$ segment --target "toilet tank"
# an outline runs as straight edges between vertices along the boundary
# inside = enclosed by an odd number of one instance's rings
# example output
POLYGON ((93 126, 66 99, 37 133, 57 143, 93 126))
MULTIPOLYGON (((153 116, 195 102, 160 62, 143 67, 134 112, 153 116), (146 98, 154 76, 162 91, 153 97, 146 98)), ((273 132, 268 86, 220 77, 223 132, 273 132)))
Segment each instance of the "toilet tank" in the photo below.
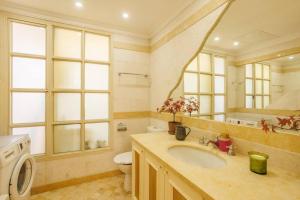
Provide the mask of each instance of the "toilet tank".
POLYGON ((160 132, 164 132, 164 129, 156 126, 148 126, 147 129, 148 134, 149 133, 160 132))

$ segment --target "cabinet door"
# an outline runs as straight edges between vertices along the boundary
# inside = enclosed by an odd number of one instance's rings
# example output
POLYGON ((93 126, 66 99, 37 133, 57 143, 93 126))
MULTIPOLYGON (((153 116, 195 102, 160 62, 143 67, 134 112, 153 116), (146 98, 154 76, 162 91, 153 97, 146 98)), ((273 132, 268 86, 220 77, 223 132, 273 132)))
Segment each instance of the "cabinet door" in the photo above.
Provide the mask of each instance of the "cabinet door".
POLYGON ((143 200, 164 200, 164 173, 163 166, 154 157, 149 154, 145 153, 145 161, 144 165, 145 169, 144 190, 145 188, 144 196, 143 200))
POLYGON ((204 200, 204 196, 198 190, 194 189, 182 179, 177 175, 167 170, 165 170, 165 200, 204 200))
POLYGON ((143 174, 144 168, 144 151, 141 147, 136 144, 133 144, 132 149, 132 199, 135 200, 143 200, 143 188, 144 172, 143 174))

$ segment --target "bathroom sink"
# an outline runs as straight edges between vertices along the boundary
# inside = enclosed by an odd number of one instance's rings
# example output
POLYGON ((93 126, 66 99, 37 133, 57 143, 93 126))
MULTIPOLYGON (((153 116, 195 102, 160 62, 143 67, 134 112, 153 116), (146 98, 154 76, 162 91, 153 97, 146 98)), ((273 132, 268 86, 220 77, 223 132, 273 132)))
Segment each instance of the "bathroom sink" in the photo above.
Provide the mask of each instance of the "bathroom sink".
POLYGON ((188 164, 199 166, 205 168, 209 168, 213 169, 220 168, 226 166, 226 161, 220 157, 208 151, 202 150, 197 148, 186 146, 173 146, 168 149, 168 153, 177 159, 182 161, 188 164))

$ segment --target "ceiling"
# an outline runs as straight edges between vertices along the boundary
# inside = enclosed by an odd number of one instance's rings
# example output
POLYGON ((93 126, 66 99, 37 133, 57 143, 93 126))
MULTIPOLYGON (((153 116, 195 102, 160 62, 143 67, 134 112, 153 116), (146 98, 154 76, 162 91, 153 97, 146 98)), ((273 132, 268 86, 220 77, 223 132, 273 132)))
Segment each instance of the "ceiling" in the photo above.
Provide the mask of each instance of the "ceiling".
POLYGON ((255 51, 265 48, 269 48, 276 44, 280 44, 300 37, 300 14, 299 10, 300 6, 300 0, 239 0, 234 2, 209 38, 206 45, 210 49, 216 49, 228 52, 233 55, 237 56, 245 53, 250 50, 255 51), (239 45, 234 47, 233 43, 234 41, 238 41, 239 45), (220 37, 219 41, 214 40, 216 36, 220 37))
POLYGON ((149 36, 161 29, 187 7, 198 0, 4 0, 7 4, 21 7, 24 9, 35 9, 35 11, 44 11, 52 15, 61 15, 71 17, 78 19, 88 20, 91 22, 101 24, 107 27, 143 35, 149 36), (75 7, 75 1, 81 1, 83 5, 82 9, 75 7), (130 17, 126 20, 122 18, 122 12, 128 12, 130 17))
POLYGON ((278 66, 292 66, 296 64, 299 64, 300 62, 300 54, 294 54, 296 55, 291 55, 287 56, 274 59, 267 61, 267 63, 274 64, 278 66))

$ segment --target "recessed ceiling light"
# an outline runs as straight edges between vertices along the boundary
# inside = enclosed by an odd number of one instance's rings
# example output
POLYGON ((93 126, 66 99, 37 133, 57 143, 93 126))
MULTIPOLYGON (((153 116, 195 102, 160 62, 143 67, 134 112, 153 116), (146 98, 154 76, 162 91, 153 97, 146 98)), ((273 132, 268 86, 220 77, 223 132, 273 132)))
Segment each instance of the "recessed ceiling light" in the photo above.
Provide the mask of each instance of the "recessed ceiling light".
POLYGON ((277 57, 280 57, 281 55, 282 54, 278 54, 277 57))
POLYGON ((238 41, 234 41, 236 42, 233 42, 234 47, 235 46, 239 46, 239 42, 238 41))
POLYGON ((290 56, 289 59, 292 60, 294 59, 294 56, 290 56))
POLYGON ((129 14, 125 12, 122 14, 122 16, 124 19, 128 19, 129 18, 129 14))
POLYGON ((77 1, 76 3, 75 1, 75 6, 79 8, 82 8, 83 6, 82 2, 77 1))
POLYGON ((219 38, 218 36, 214 38, 214 41, 219 41, 220 40, 220 36, 219 38))

